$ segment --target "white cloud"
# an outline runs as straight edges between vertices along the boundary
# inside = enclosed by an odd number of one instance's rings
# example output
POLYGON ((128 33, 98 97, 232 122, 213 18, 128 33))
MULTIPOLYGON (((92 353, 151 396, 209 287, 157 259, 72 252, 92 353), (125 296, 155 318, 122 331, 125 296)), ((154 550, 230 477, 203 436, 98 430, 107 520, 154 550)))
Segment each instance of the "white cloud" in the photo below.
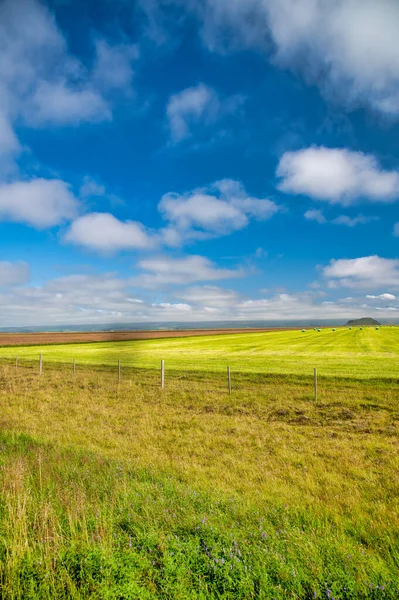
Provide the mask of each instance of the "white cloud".
POLYGON ((244 319, 285 320, 289 321, 297 319, 305 319, 313 321, 328 319, 341 319, 345 321, 350 318, 358 318, 364 316, 364 310, 367 309, 370 315, 376 314, 377 307, 374 308, 360 305, 354 301, 352 305, 344 304, 332 301, 320 301, 316 295, 309 293, 305 293, 289 294, 285 293, 283 294, 277 294, 268 298, 243 300, 236 305, 234 311, 237 318, 244 319))
POLYGON ((65 235, 65 241, 86 247, 92 250, 103 252, 113 252, 125 249, 153 249, 156 244, 155 239, 144 227, 141 223, 129 221, 123 222, 112 215, 108 213, 90 213, 75 220, 71 225, 65 235))
POLYGON ((21 148, 20 144, 16 135, 8 119, 4 115, 0 113, 0 155, 18 154, 20 152, 21 148))
POLYGON ((30 125, 34 125, 45 126, 50 124, 61 125, 77 125, 83 122, 97 122, 111 119, 112 115, 111 111, 107 103, 96 90, 84 86, 72 88, 64 81, 56 82, 50 82, 44 81, 39 83, 34 94, 27 105, 24 110, 25 117, 30 125))
POLYGON ((199 281, 209 281, 234 278, 242 276, 243 272, 239 270, 232 270, 219 268, 206 257, 196 255, 192 255, 181 258, 172 258, 165 256, 153 257, 139 261, 138 265, 142 270, 147 272, 140 275, 135 279, 137 285, 146 288, 153 288, 171 285, 185 285, 199 281))
POLYGON ((66 183, 60 180, 48 180, 39 178, 28 181, 20 181, 8 184, 0 184, 0 220, 24 223, 37 228, 52 227, 72 218, 76 215, 78 207, 77 201, 66 183))
POLYGON ((103 39, 99 39, 96 43, 96 53, 97 57, 95 66, 93 70, 92 79, 96 87, 105 91, 112 90, 131 90, 134 74, 132 62, 138 59, 139 55, 138 47, 134 45, 123 44, 112 46, 103 39))
POLYGON ((284 192, 305 195, 334 204, 352 205, 362 198, 372 202, 393 202, 399 198, 399 171, 385 171, 379 167, 377 160, 374 156, 352 151, 345 149, 334 149, 322 147, 312 147, 294 152, 288 152, 283 155, 278 166, 277 175, 282 180, 278 187, 284 192))
POLYGON ((179 245, 184 239, 202 239, 208 237, 228 234, 246 227, 250 219, 265 220, 270 218, 281 209, 274 202, 268 199, 261 199, 249 196, 240 182, 226 179, 217 182, 207 188, 201 188, 185 194, 166 194, 162 199, 159 205, 159 209, 163 217, 170 225, 163 233, 165 242, 171 245, 179 245))
POLYGON ((96 117, 104 107, 100 96, 86 86, 87 73, 84 67, 79 61, 68 54, 65 40, 57 25, 53 16, 45 6, 35 0, 5 0, 1 7, 0 32, 0 46, 2 50, 0 61, 0 83, 3 99, 3 107, 10 119, 22 115, 30 123, 40 124, 43 117, 46 123, 50 121, 71 123, 75 119, 96 117), (91 111, 89 103, 94 104, 91 111), (82 105, 80 114, 79 107, 80 102, 82 105))
POLYGON ((388 286, 393 289, 399 288, 399 259, 386 259, 375 255, 361 258, 332 260, 328 266, 324 268, 323 273, 325 277, 329 280, 330 287, 343 287, 365 289, 374 289, 388 286))
POLYGON ((179 231, 185 231, 197 228, 206 231, 210 231, 218 234, 222 234, 241 229, 248 225, 248 219, 246 214, 225 200, 198 191, 188 195, 183 196, 175 194, 168 194, 163 197, 160 206, 160 210, 166 220, 170 221, 179 231))
POLYGON ((28 264, 24 262, 11 263, 7 261, 0 261, 0 287, 7 287, 16 286, 24 284, 28 282, 30 278, 30 269, 28 264))
POLYGON ((341 215, 333 219, 328 220, 321 211, 316 209, 305 211, 304 216, 307 220, 312 220, 317 222, 321 224, 332 223, 330 224, 344 225, 349 227, 353 227, 359 224, 366 224, 378 220, 378 217, 372 216, 367 217, 362 215, 358 215, 355 217, 351 217, 347 215, 341 215))
POLYGON ((334 224, 345 225, 349 227, 354 227, 359 224, 365 224, 369 223, 374 222, 380 218, 372 215, 368 217, 363 215, 358 215, 355 217, 350 217, 346 215, 342 215, 330 221, 334 224))
POLYGON ((373 295, 367 295, 366 298, 371 299, 376 299, 388 301, 392 301, 396 300, 396 296, 392 294, 388 293, 384 293, 377 296, 373 295))
POLYGON ((2 114, 0 108, 0 178, 7 177, 15 171, 16 171, 16 165, 15 160, 22 150, 21 146, 10 121, 4 114, 2 114))
POLYGON ((321 211, 316 209, 312 209, 305 212, 304 215, 305 219, 318 222, 318 223, 323 224, 327 222, 327 220, 321 211))
MULTIPOLYGON (((227 179, 216 182, 212 186, 181 195, 177 194, 165 194, 159 205, 159 210, 166 224, 164 228, 151 232, 140 222, 122 222, 110 213, 91 213, 77 218, 70 226, 65 235, 65 241, 103 252, 113 252, 125 249, 137 249, 150 250, 163 245, 177 247, 188 241, 198 240, 225 235, 246 227, 251 219, 264 220, 272 217, 280 208, 272 201, 249 196, 241 183, 227 179)), ((104 186, 86 176, 80 190, 81 198, 107 195, 104 186)))
POLYGON ((83 182, 82 186, 80 188, 80 196, 83 198, 88 198, 98 196, 106 196, 106 190, 105 186, 93 179, 88 176, 85 176, 83 182))
POLYGON ((239 295, 234 291, 210 285, 204 286, 196 286, 184 289, 183 291, 179 292, 179 297, 193 304, 214 308, 225 308, 229 306, 232 306, 239 301, 239 295))
POLYGON ((181 303, 153 303, 152 306, 157 308, 164 309, 173 309, 178 311, 179 312, 188 312, 192 310, 192 308, 190 305, 181 303))
POLYGON ((399 117, 399 5, 396 0, 326 0, 206 0, 194 4, 202 22, 202 36, 209 50, 223 52, 246 48, 256 48, 274 55, 275 61, 281 65, 302 73, 308 80, 316 82, 327 96, 348 106, 366 105, 382 114, 394 117, 399 117))
POLYGON ((395 116, 399 116, 399 38, 398 34, 399 6, 396 0, 350 0, 330 2, 323 2, 319 0, 304 0, 299 3, 292 0, 267 0, 263 5, 267 11, 271 33, 276 46, 278 60, 283 64, 305 69, 306 74, 322 82, 327 92, 336 94, 343 102, 368 104, 374 109, 383 113, 395 116))
POLYGON ((171 96, 166 109, 169 128, 172 142, 177 143, 191 136, 193 128, 199 125, 206 127, 213 125, 226 116, 236 112, 243 102, 242 96, 234 96, 227 98, 220 98, 217 92, 213 89, 202 83, 194 87, 187 88, 180 92, 171 96))
POLYGON ((111 95, 116 90, 130 95, 132 76, 131 62, 137 57, 137 52, 131 46, 123 45, 112 46, 103 39, 98 39, 94 48, 94 65, 91 70, 80 60, 70 53, 66 40, 49 8, 37 0, 4 0, 0 7, 0 113, 10 124, 16 120, 22 121, 31 126, 41 127, 51 125, 77 125, 83 122, 94 122, 112 119, 111 95))
MULTIPOLYGON (((113 273, 98 275, 72 275, 48 281, 41 285, 19 287, 25 281, 25 277, 1 278, 2 269, 0 264, 0 283, 13 286, 0 291, 0 308, 3 326, 104 323, 166 322, 171 321, 248 320, 252 319, 277 320, 309 319, 316 320, 331 318, 346 320, 367 315, 381 317, 399 317, 399 304, 385 300, 380 307, 372 301, 370 306, 355 298, 339 301, 321 300, 315 293, 279 294, 257 298, 248 298, 236 292, 211 285, 197 286, 164 291, 157 288, 155 294, 147 289, 143 297, 143 287, 137 277, 119 278, 113 273)), ((184 274, 179 278, 184 286, 184 274)), ((176 271, 182 273, 179 266, 176 271)))

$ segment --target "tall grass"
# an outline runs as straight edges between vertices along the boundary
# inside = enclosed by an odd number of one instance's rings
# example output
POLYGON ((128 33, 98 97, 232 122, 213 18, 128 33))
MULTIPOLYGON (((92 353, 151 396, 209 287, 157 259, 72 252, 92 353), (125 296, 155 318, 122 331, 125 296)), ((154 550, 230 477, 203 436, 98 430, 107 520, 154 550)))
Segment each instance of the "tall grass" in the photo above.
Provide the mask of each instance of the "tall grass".
POLYGON ((165 390, 159 388, 159 372, 126 372, 118 385, 116 371, 86 368, 73 376, 71 371, 47 368, 41 377, 30 369, 5 367, 0 372, 0 471, 1 483, 0 526, 0 598, 166 598, 170 599, 225 598, 397 598, 399 594, 399 462, 397 448, 399 421, 397 385, 391 381, 358 382, 323 379, 318 402, 314 403, 311 378, 242 376, 228 396, 225 378, 210 373, 196 379, 184 373, 168 378, 165 390))

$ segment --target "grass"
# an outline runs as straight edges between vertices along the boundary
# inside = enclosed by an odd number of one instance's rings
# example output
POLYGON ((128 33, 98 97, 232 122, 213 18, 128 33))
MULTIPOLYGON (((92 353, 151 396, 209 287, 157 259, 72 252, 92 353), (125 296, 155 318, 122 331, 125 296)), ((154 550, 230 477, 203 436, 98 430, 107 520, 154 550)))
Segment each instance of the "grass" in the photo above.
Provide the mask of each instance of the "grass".
MULTIPOLYGON (((7 365, 0 368, 0 598, 51 598, 170 599, 397 598, 399 594, 399 458, 397 450, 399 420, 397 372, 381 365, 362 379, 350 379, 351 366, 343 378, 325 377, 321 382, 317 403, 313 400, 312 380, 299 367, 293 375, 243 373, 235 376, 232 396, 227 395, 225 375, 217 372, 228 358, 231 362, 233 346, 242 357, 251 344, 255 344, 254 358, 269 361, 270 334, 256 334, 232 340, 215 339, 216 372, 170 372, 165 390, 159 388, 159 373, 150 369, 123 371, 119 385, 115 368, 81 367, 74 378, 69 367, 52 366, 49 356, 60 361, 60 347, 46 347, 46 367, 42 376, 21 361, 18 371, 7 365)), ((380 360, 380 355, 397 354, 398 330, 355 332, 359 351, 380 360)), ((347 332, 290 332, 306 361, 304 337, 316 336, 332 362, 335 351, 325 341, 342 334, 340 349, 347 362, 349 353, 362 365, 347 332)), ((150 360, 157 351, 170 363, 172 355, 165 354, 166 342, 184 357, 183 346, 176 339, 145 343, 150 360)), ((202 348, 210 369, 212 350, 207 341, 188 339, 186 353, 202 348)), ((276 352, 291 338, 279 333, 272 351, 276 352)), ((37 356, 37 348, 17 349, 20 358, 25 350, 37 356)), ((83 352, 92 351, 90 344, 73 347, 83 352)), ((111 362, 122 352, 116 344, 111 362)), ((131 348, 142 341, 119 345, 131 348)), ((318 356, 314 346, 308 357, 318 356)))
POLYGON ((310 374, 315 366, 326 376, 365 378, 394 378, 398 376, 399 342, 399 327, 386 327, 378 330, 374 328, 326 330, 316 331, 278 331, 274 332, 150 340, 139 340, 123 342, 88 343, 23 347, 3 347, 0 351, 0 357, 14 360, 17 354, 20 360, 38 360, 38 354, 43 353, 44 362, 72 362, 74 357, 80 365, 116 365, 119 358, 125 367, 148 368, 158 367, 161 359, 166 359, 168 370, 209 372, 225 370, 227 365, 237 372, 287 374, 310 374))

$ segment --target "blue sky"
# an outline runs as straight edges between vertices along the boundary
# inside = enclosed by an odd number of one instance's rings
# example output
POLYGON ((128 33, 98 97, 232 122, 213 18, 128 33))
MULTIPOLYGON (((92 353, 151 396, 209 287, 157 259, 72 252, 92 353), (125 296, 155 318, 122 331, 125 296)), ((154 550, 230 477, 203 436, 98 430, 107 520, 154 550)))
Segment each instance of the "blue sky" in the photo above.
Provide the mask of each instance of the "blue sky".
POLYGON ((0 4, 0 326, 51 325, 121 322, 312 319, 362 317, 399 318, 399 6, 395 0, 333 0, 327 3, 320 0, 79 0, 2 0, 0 4))

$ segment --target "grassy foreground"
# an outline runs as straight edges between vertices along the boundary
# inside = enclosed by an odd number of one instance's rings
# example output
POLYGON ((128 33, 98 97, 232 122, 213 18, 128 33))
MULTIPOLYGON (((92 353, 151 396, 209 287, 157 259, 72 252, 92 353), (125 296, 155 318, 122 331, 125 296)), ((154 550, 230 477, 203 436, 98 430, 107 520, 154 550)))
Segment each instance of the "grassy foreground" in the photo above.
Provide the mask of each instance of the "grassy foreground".
POLYGON ((70 371, 47 368, 41 377, 31 369, 4 367, 0 371, 0 597, 9 599, 50 598, 170 599, 399 598, 399 474, 398 437, 399 429, 398 386, 391 381, 359 382, 324 380, 317 404, 312 400, 312 384, 304 379, 272 376, 259 383, 256 378, 227 394, 222 376, 195 381, 178 377, 167 382, 165 390, 159 389, 159 375, 149 370, 124 377, 118 386, 115 372, 87 369, 73 377, 70 371))
POLYGON ((198 371, 205 372, 224 371, 228 365, 237 373, 312 374, 314 366, 318 368, 321 374, 330 377, 371 378, 398 378, 399 327, 385 327, 377 330, 375 328, 333 329, 298 331, 277 331, 273 332, 151 340, 139 340, 124 342, 91 343, 22 347, 4 347, 0 349, 0 358, 14 361, 17 354, 20 361, 38 360, 38 356, 41 352, 45 363, 71 363, 75 358, 80 365, 116 365, 120 358, 123 367, 150 368, 158 367, 161 359, 165 359, 167 369, 173 371, 198 371))

